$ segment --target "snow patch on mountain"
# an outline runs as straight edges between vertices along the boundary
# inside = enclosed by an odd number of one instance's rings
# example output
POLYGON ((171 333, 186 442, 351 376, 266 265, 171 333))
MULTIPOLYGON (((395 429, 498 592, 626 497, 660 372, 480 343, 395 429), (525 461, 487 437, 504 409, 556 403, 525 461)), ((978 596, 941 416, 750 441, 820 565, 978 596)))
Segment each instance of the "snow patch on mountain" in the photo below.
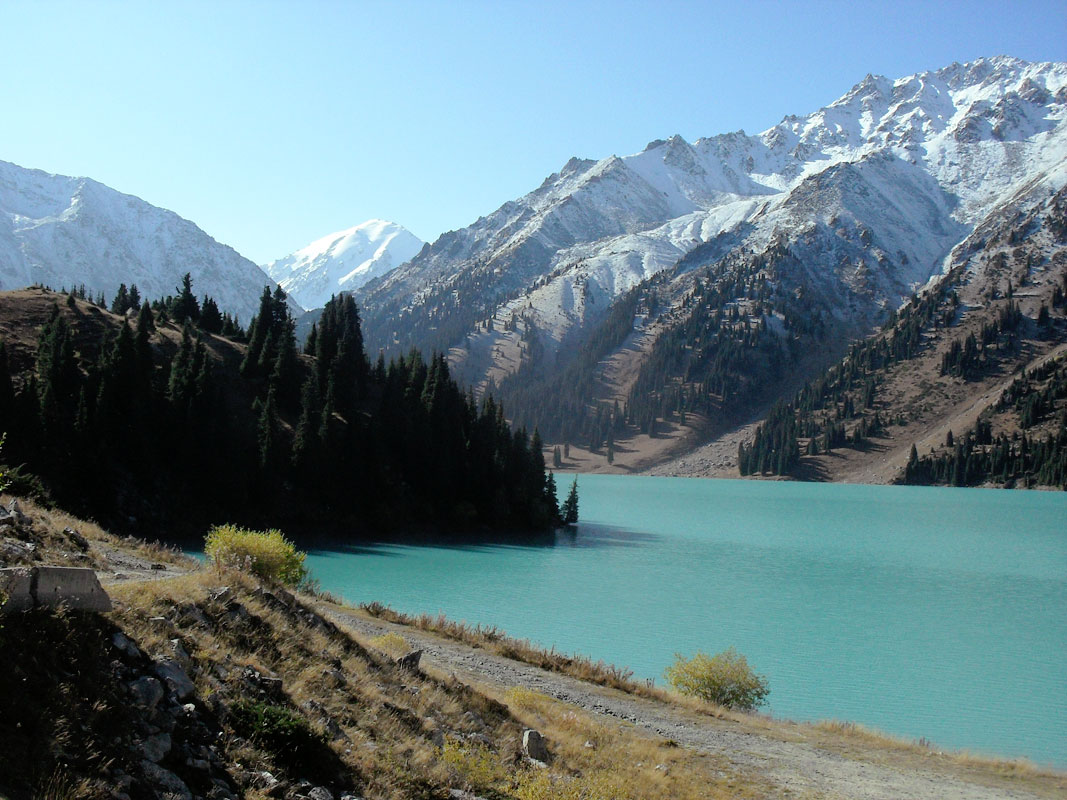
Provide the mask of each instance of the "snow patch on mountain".
POLYGON ((220 308, 236 315, 246 324, 256 311, 263 287, 275 285, 255 264, 176 214, 88 179, 55 175, 0 161, 0 288, 5 291, 39 283, 57 289, 84 285, 94 296, 102 292, 109 301, 121 284, 136 284, 143 298, 153 299, 177 293, 183 274, 191 273, 196 294, 213 296, 220 308))
MULTIPOLYGON (((1033 63, 998 56, 898 79, 870 75, 836 101, 810 114, 790 117, 756 136, 739 131, 688 142, 678 136, 652 142, 640 153, 594 161, 573 159, 530 194, 510 202, 463 230, 446 233, 405 265, 363 288, 360 298, 373 337, 377 307, 409 314, 443 312, 456 286, 475 286, 481 297, 460 297, 458 303, 490 303, 503 296, 494 313, 503 320, 519 314, 534 322, 546 343, 560 344, 574 330, 604 315, 615 298, 652 274, 671 267, 698 246, 711 242, 758 251, 782 242, 804 262, 811 278, 847 309, 859 296, 868 310, 895 303, 942 269, 948 254, 984 218, 1033 181, 1056 181, 1067 155, 1067 63, 1033 63)), ((382 320, 391 338, 396 324, 382 320)))
POLYGON ((344 291, 353 291, 414 257, 425 246, 423 242, 400 225, 379 219, 372 219, 354 227, 324 236, 290 255, 266 265, 263 269, 303 306, 309 309, 321 308, 334 295, 344 291))

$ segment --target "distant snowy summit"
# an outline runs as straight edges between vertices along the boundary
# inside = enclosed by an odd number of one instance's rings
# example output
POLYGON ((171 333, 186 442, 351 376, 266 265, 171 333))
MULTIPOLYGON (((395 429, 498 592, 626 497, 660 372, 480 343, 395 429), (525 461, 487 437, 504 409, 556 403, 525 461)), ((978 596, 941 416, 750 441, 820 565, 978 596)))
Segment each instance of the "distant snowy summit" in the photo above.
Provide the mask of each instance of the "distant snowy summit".
POLYGON ((143 298, 152 299, 177 293, 183 274, 191 273, 195 294, 213 296, 221 309, 237 315, 245 325, 256 311, 263 288, 274 284, 258 266, 229 247, 216 241, 192 222, 131 195, 124 194, 88 178, 56 175, 0 161, 0 290, 19 289, 35 283, 57 289, 83 286, 95 296, 102 292, 109 302, 121 284, 136 284, 143 298))
POLYGON ((263 269, 294 299, 307 310, 323 307, 331 296, 343 291, 352 291, 413 258, 425 243, 398 224, 373 218, 354 227, 324 236, 290 255, 266 265, 263 269))

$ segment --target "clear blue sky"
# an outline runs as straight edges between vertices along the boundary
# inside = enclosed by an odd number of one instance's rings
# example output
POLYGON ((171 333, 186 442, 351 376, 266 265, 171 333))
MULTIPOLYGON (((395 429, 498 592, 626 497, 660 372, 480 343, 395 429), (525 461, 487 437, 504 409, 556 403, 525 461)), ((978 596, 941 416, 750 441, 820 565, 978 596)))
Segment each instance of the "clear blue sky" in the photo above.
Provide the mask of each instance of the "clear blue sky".
POLYGON ((0 159, 61 174, 85 175, 188 217, 216 238, 262 264, 326 234, 375 216, 395 220, 426 240, 462 226, 535 187, 573 155, 594 158, 638 152, 650 140, 679 133, 689 140, 741 128, 751 133, 831 102, 870 72, 896 77, 986 55, 1007 54, 1030 60, 1067 60, 1067 4, 1032 0, 989 2, 526 2, 353 2, 69 3, 0 1, 0 159))

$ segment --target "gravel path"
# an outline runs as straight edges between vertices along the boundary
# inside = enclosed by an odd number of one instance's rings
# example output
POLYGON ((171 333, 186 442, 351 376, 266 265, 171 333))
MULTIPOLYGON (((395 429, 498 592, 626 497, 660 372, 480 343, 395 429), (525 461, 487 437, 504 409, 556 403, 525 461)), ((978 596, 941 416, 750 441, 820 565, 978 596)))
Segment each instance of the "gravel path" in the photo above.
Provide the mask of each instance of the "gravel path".
MULTIPOLYGON (((1012 786, 1010 779, 984 774, 970 779, 949 762, 919 764, 920 756, 858 746, 852 758, 806 741, 805 726, 796 725, 792 741, 758 732, 758 724, 748 731, 742 723, 713 718, 660 702, 639 698, 541 669, 406 626, 389 623, 342 610, 330 610, 328 616, 364 638, 393 632, 404 637, 413 649, 422 649, 426 665, 466 680, 503 689, 519 686, 538 691, 596 714, 628 722, 652 735, 672 740, 683 746, 726 758, 741 772, 759 772, 780 788, 778 795, 865 800, 1006 800, 1056 796, 1012 786)), ((795 727, 777 726, 792 732, 795 727)))

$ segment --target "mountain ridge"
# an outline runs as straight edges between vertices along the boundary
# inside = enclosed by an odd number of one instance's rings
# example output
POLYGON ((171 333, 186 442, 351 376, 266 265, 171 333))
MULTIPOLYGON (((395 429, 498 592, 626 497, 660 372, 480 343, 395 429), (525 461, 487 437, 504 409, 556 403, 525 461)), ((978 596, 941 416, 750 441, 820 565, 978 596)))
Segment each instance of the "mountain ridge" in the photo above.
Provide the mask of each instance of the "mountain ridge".
MULTIPOLYGON (((698 355, 684 355, 696 331, 681 333, 689 299, 700 281, 716 281, 717 313, 742 314, 721 331, 740 355, 755 341, 743 328, 764 325, 778 340, 760 338, 771 350, 788 344, 784 374, 749 375, 752 387, 797 379, 798 350, 815 347, 831 360, 843 354, 847 342, 872 330, 915 291, 942 273, 956 248, 991 215, 1010 207, 1021 190, 1062 188, 1067 148, 1067 64, 994 57, 895 79, 869 75, 833 102, 807 115, 792 115, 758 135, 733 132, 688 142, 678 135, 650 142, 641 153, 592 161, 573 158, 534 190, 460 230, 444 234, 405 265, 358 290, 369 346, 394 353, 413 347, 446 352, 457 373, 478 391, 500 389, 512 420, 561 443, 577 429, 603 446, 605 426, 589 422, 629 390, 594 380, 580 401, 572 387, 553 384, 629 292, 638 290, 656 301, 650 329, 657 336, 669 333, 677 353, 657 356, 651 343, 641 358, 662 358, 682 373, 661 374, 648 388, 656 402, 645 406, 643 426, 657 416, 666 392, 723 355, 724 339, 703 340, 698 355), (543 400, 550 385, 571 395, 566 400, 543 400), (567 415, 583 419, 577 426, 566 424, 567 415)), ((755 408, 708 395, 706 383, 692 390, 712 413, 745 416, 755 408)))
MULTIPOLYGON (((57 175, 0 161, 0 291, 38 284, 58 288, 84 285, 91 294, 103 293, 109 300, 122 284, 136 284, 144 298, 152 299, 178 293, 182 275, 191 272, 196 293, 213 296, 221 309, 238 315, 243 322, 249 321, 258 308, 258 298, 264 286, 274 287, 274 282, 253 263, 229 246, 218 242, 192 222, 171 211, 153 205, 133 195, 122 193, 90 178, 57 175)), ((303 309, 291 302, 294 311, 303 309)))

